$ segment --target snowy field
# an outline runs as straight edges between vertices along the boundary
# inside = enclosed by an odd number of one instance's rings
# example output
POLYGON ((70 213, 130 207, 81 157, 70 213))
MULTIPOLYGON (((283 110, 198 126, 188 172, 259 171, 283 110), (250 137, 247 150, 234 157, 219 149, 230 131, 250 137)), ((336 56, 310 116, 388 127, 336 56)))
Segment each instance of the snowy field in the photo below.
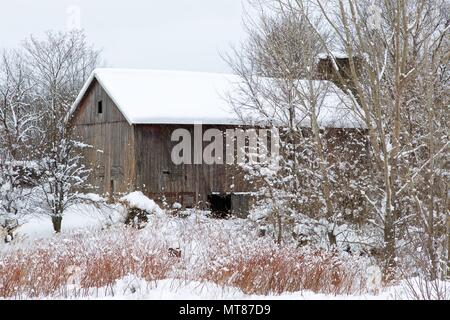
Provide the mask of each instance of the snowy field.
MULTIPOLYGON (((124 205, 79 205, 71 208, 64 217, 61 234, 55 235, 50 218, 42 215, 28 218, 18 230, 12 243, 0 245, 0 298, 13 299, 247 299, 405 299, 431 298, 426 292, 432 285, 423 283, 418 279, 400 282, 388 287, 381 287, 379 276, 370 259, 338 253, 333 254, 287 246, 279 247, 268 237, 258 237, 256 225, 249 220, 238 219, 220 220, 211 218, 208 212, 192 210, 161 210, 152 200, 136 197, 121 199, 133 205, 146 208, 151 213, 145 227, 139 230, 124 226, 125 210, 124 205)), ((437 283, 432 298, 447 298, 450 287, 448 283, 437 283)))

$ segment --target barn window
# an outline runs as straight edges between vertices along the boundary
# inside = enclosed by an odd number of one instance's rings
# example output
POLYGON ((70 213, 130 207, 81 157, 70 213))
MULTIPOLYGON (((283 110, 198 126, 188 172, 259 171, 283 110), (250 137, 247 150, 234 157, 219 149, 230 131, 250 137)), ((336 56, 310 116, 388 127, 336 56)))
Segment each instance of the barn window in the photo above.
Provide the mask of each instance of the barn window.
POLYGON ((103 104, 101 99, 99 102, 98 100, 97 111, 98 109, 98 114, 102 114, 103 112, 103 104))

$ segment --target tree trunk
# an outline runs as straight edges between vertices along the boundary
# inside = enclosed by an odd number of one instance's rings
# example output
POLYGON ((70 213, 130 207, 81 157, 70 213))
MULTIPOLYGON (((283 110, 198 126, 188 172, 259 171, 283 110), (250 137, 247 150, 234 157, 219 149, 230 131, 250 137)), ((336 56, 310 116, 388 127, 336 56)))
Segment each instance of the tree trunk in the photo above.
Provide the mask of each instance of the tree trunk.
POLYGON ((446 273, 447 279, 450 279, 450 217, 447 213, 447 271, 446 273))
POLYGON ((52 222, 54 230, 56 233, 60 233, 61 232, 62 218, 61 216, 52 216, 52 222))
POLYGON ((396 263, 395 236, 395 228, 393 219, 392 212, 387 215, 386 220, 384 231, 385 250, 384 255, 384 260, 385 264, 384 269, 384 281, 387 283, 394 279, 396 263))
POLYGON ((278 227, 277 244, 280 245, 281 245, 283 236, 283 223, 281 215, 279 210, 277 208, 277 218, 276 216, 278 227))
POLYGON ((328 233, 328 238, 331 246, 336 246, 337 242, 336 236, 333 231, 329 232, 328 233))

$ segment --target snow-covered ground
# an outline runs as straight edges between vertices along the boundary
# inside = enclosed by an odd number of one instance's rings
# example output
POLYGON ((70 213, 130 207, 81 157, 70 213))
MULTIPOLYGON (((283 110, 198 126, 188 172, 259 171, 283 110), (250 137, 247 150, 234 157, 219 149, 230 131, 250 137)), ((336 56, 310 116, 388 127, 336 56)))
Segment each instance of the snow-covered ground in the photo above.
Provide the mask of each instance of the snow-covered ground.
MULTIPOLYGON (((92 205, 78 205, 71 208, 69 208, 63 219, 62 229, 62 233, 66 234, 84 230, 101 230, 105 225, 117 223, 121 219, 120 208, 104 211, 92 205)), ((52 223, 50 216, 44 215, 31 215, 25 218, 25 223, 19 227, 16 233, 16 238, 20 241, 29 240, 34 241, 39 239, 52 237, 54 234, 52 223)))
MULTIPOLYGON (((167 279, 151 282, 132 276, 127 276, 115 282, 117 283, 112 287, 106 287, 90 290, 87 299, 97 299, 140 300, 144 299, 149 300, 381 300, 404 299, 410 298, 405 291, 404 287, 401 285, 385 289, 376 295, 372 294, 356 295, 332 295, 320 294, 308 291, 288 293, 277 295, 256 295, 246 294, 237 288, 226 286, 221 286, 211 282, 185 281, 177 279, 167 279)), ((71 299, 76 298, 76 293, 79 289, 75 286, 69 286, 68 291, 72 291, 71 299)))
MULTIPOLYGON (((432 287, 416 279, 400 282, 390 287, 381 287, 376 269, 367 258, 338 257, 336 261, 319 256, 315 253, 290 257, 290 247, 280 253, 269 237, 260 238, 254 221, 240 219, 218 220, 209 217, 208 212, 176 209, 169 211, 160 209, 153 201, 140 198, 140 194, 133 194, 120 200, 119 204, 112 206, 104 203, 77 205, 68 210, 63 219, 62 234, 56 236, 53 231, 50 216, 29 216, 16 232, 15 240, 9 244, 0 244, 0 270, 8 264, 26 264, 28 255, 39 264, 43 252, 51 252, 49 258, 55 269, 64 274, 62 287, 49 294, 37 293, 36 289, 27 289, 20 293, 10 292, 9 298, 117 299, 371 299, 409 299, 425 297, 421 292, 432 287), (321 258, 327 264, 336 262, 343 274, 341 287, 346 287, 333 293, 334 288, 325 285, 323 291, 280 289, 265 291, 260 276, 276 272, 273 276, 280 278, 287 262, 300 265, 292 267, 292 277, 302 277, 302 273, 295 268, 306 268, 304 272, 313 272, 321 258), (126 266, 108 280, 100 279, 98 283, 108 283, 87 288, 84 273, 95 272, 95 265, 89 266, 90 260, 101 259, 101 252, 112 258, 116 253, 124 257, 120 262, 126 266), (125 216, 125 206, 142 206, 150 213, 147 225, 143 230, 132 230, 122 227, 125 216), (345 270, 354 271, 354 283, 346 283, 345 270), (139 271, 140 266, 148 266, 148 258, 153 269, 161 268, 165 270, 139 271), (131 262, 136 272, 130 274, 122 270, 131 262), (245 281, 253 281, 261 288, 250 289, 245 281), (72 265, 60 265, 69 256, 72 265), (179 252, 179 256, 168 258, 169 253, 179 252), (295 262, 304 256, 312 261, 295 262), (285 252, 288 256, 284 262, 276 259, 283 259, 285 252), (262 268, 259 274, 251 268, 262 268), (268 263, 263 255, 271 255, 268 263), (276 268, 271 269, 271 263, 278 264, 276 268), (234 269, 235 275, 227 269, 234 269), (265 292, 264 295, 251 292, 265 292), (258 250, 263 253, 258 257, 258 250)), ((436 283, 436 291, 448 299, 450 291, 450 283, 436 283)), ((0 294, 11 279, 6 272, 0 273, 0 294)), ((297 280, 286 278, 288 282, 277 279, 282 288, 291 288, 288 284, 297 280)), ((31 277, 39 277, 34 274, 35 270, 28 271, 31 277)))

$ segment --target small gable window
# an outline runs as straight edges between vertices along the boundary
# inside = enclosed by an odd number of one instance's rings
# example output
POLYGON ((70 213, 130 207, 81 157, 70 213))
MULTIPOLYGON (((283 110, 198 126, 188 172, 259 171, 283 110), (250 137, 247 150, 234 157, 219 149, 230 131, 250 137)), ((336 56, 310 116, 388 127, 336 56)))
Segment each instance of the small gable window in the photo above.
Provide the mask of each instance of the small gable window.
POLYGON ((103 112, 103 104, 101 100, 99 102, 98 100, 97 110, 98 114, 102 114, 103 112))

